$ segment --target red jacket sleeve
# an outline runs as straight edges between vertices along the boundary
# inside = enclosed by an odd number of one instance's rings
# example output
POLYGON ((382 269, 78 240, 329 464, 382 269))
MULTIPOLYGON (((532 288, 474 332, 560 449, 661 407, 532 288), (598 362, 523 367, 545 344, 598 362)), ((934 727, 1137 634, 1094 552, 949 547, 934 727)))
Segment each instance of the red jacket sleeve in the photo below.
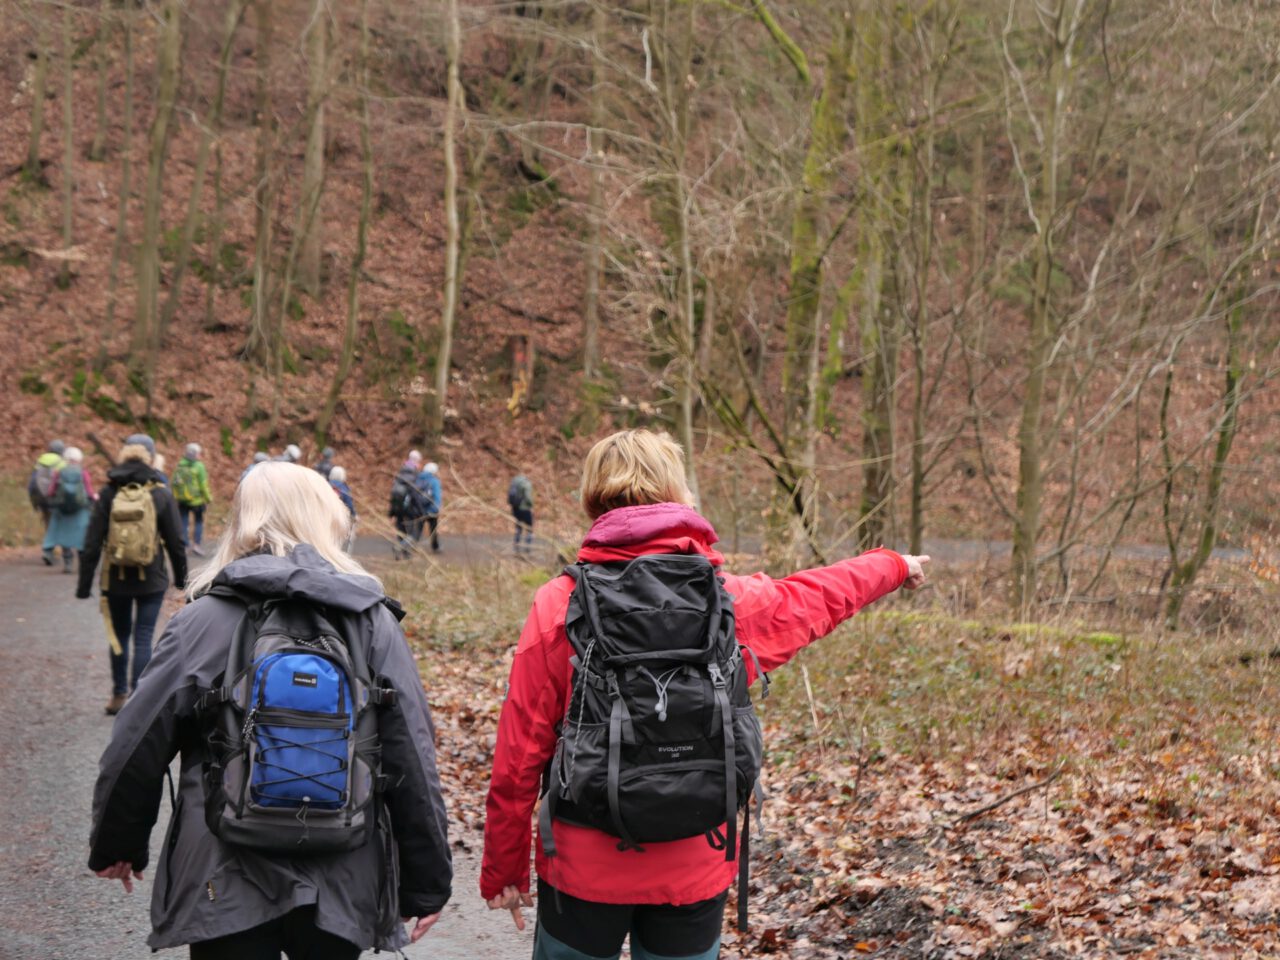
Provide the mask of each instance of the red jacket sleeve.
POLYGON ((542 774, 554 751, 557 739, 556 727, 564 713, 569 671, 567 641, 561 638, 565 604, 560 596, 570 590, 554 581, 540 592, 526 621, 512 665, 507 696, 500 715, 491 782, 486 800, 486 816, 480 884, 481 894, 486 900, 497 896, 508 884, 528 892, 530 879, 531 817, 540 792, 542 774))
MULTIPOLYGON (((753 649, 763 670, 767 672, 787 662, 802 648, 828 634, 860 609, 900 587, 909 575, 905 560, 896 552, 881 548, 831 565, 802 571, 782 579, 774 579, 762 574, 745 577, 725 575, 725 585, 735 599, 736 628, 739 642, 753 649)), ((747 657, 747 669, 751 680, 755 681, 755 664, 747 657)))

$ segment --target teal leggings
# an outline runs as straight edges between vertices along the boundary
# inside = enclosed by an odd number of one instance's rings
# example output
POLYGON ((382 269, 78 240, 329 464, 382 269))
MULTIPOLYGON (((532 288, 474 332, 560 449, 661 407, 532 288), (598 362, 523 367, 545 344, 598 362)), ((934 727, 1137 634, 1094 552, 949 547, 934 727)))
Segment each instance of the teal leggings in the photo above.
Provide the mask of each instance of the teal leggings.
POLYGON ((718 958, 726 895, 684 906, 662 905, 614 905, 583 900, 561 893, 541 879, 538 884, 538 917, 533 960, 617 960, 626 939, 630 934, 632 960, 714 960, 718 958))

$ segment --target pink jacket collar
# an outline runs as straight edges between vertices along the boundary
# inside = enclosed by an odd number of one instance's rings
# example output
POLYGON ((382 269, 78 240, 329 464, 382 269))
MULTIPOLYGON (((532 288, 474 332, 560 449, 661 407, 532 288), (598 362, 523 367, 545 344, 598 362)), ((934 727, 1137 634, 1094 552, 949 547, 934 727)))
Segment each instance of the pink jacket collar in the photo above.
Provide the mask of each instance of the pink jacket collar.
POLYGON ((701 553, 718 565, 724 560, 712 547, 719 539, 712 525, 693 508, 677 503, 660 503, 619 508, 605 513, 595 521, 583 542, 579 558, 591 562, 660 552, 701 553))

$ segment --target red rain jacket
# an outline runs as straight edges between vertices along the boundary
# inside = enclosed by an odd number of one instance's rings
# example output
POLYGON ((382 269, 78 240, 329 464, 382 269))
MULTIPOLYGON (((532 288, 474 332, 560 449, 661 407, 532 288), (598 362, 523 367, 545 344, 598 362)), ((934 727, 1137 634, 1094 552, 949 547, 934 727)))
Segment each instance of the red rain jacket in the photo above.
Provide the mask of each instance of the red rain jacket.
MULTIPOLYGON (((540 793, 541 778, 557 744, 557 728, 565 714, 571 685, 570 646, 564 627, 573 580, 565 574, 539 588, 519 640, 500 719, 487 810, 480 890, 485 900, 497 896, 508 884, 528 892, 531 818, 540 793)), ((827 634, 862 607, 899 588, 909 574, 904 559, 892 550, 880 549, 826 566, 783 577, 722 575, 733 600, 738 641, 752 648, 765 672, 784 664, 805 646, 827 634)), ((618 851, 617 840, 600 831, 555 820, 553 826, 557 855, 549 859, 537 848, 537 874, 559 890, 577 898, 606 903, 689 904, 715 897, 732 885, 737 867, 700 836, 672 842, 644 844, 644 851, 618 851)), ((619 561, 654 553, 704 554, 719 568, 724 558, 711 547, 718 540, 712 526, 692 508, 670 503, 616 509, 603 515, 593 525, 578 555, 585 562, 619 561)), ((754 683, 754 665, 748 657, 745 666, 754 683)))

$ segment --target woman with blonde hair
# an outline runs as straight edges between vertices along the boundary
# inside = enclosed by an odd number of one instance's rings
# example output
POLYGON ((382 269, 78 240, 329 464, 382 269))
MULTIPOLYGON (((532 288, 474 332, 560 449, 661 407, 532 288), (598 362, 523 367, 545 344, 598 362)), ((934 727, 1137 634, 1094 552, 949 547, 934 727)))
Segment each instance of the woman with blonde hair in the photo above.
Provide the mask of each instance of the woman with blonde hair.
POLYGON ((76 598, 89 599, 100 558, 103 565, 99 585, 114 642, 111 646, 112 693, 104 711, 110 716, 118 713, 133 690, 151 657, 152 640, 170 578, 163 556, 167 552, 172 569, 172 584, 179 589, 185 588, 187 563, 181 535, 176 503, 163 478, 154 468, 155 448, 152 437, 137 433, 126 439, 91 515, 81 554, 76 598), (125 519, 121 510, 112 515, 117 497, 123 495, 135 507, 125 519), (149 509, 143 509, 139 496, 150 500, 149 509), (126 542, 137 549, 125 549, 126 542))
MULTIPOLYGON (((452 871, 430 714, 416 664, 398 622, 398 606, 386 598, 381 584, 344 551, 352 519, 321 474, 300 465, 267 461, 246 475, 236 490, 228 525, 215 553, 190 585, 191 602, 170 620, 146 673, 116 722, 95 789, 89 867, 102 877, 121 880, 128 891, 147 865, 150 833, 156 821, 165 771, 176 754, 182 755, 176 805, 157 870, 149 945, 156 950, 189 943, 193 960, 279 958, 355 958, 365 949, 395 950, 427 933, 450 896, 452 871), (226 677, 231 647, 269 610, 312 610, 340 636, 344 651, 336 652, 327 633, 311 641, 299 634, 312 660, 351 665, 347 679, 372 678, 379 696, 344 701, 341 691, 365 689, 358 682, 338 683, 337 716, 344 720, 376 712, 376 737, 363 738, 360 725, 338 738, 354 740, 354 753, 335 770, 260 781, 247 774, 252 811, 266 815, 279 798, 265 788, 302 780, 298 789, 319 794, 338 772, 343 779, 342 803, 354 792, 368 798, 355 815, 370 825, 368 833, 343 848, 297 856, 227 830, 226 779, 232 767, 210 738, 225 729, 210 723, 210 704, 227 701, 249 676, 266 697, 268 656, 234 678, 226 677), (417 918, 407 937, 399 917, 417 918)), ((272 769, 264 753, 285 748, 247 733, 254 724, 266 729, 264 698, 244 718, 243 744, 250 745, 260 771, 287 767, 278 756, 272 769)), ((321 826, 307 795, 295 811, 277 806, 279 830, 302 830, 300 844, 321 826)), ((330 681, 317 668, 286 668, 273 690, 313 691, 330 681)), ((276 711, 272 737, 292 748, 282 731, 318 726, 276 711)), ((271 637, 265 628, 252 648, 255 656, 271 637)))
POLYGON ((577 567, 538 590, 516 650, 500 720, 488 800, 480 891, 491 909, 508 909, 523 929, 522 907, 532 905, 529 864, 531 816, 545 778, 537 850, 538 898, 534 960, 604 960, 618 957, 629 934, 632 956, 710 960, 718 955, 726 892, 749 848, 735 849, 735 817, 752 789, 760 755, 759 730, 745 688, 865 606, 896 589, 923 585, 925 557, 902 556, 884 548, 780 579, 726 574, 713 527, 693 508, 681 450, 667 435, 628 429, 594 445, 583 466, 581 502, 593 524, 579 551, 577 567))

